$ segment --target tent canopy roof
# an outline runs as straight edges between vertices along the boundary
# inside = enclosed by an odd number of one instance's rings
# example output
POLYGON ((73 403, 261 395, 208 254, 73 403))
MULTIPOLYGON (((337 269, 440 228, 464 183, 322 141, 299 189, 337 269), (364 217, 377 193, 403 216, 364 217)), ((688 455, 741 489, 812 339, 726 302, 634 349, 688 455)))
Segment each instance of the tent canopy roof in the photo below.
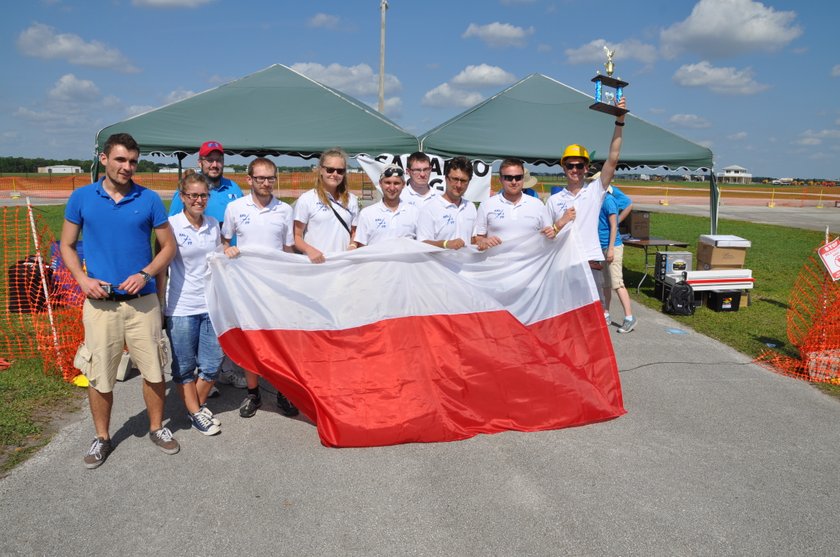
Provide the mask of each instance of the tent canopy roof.
MULTIPOLYGON (((541 74, 532 74, 492 97, 478 104, 419 137, 421 150, 444 156, 462 155, 476 157, 486 161, 515 157, 530 163, 558 164, 560 155, 567 144, 577 143, 587 147, 594 162, 604 162, 614 127, 613 117, 588 109, 594 98, 541 74)), ((621 166, 666 166, 671 168, 684 167, 692 169, 713 167, 712 151, 629 114, 624 132, 620 161, 621 166)))
POLYGON ((203 142, 213 139, 222 142, 227 154, 240 154, 245 156, 290 154, 308 158, 319 154, 330 147, 341 146, 348 154, 417 151, 418 139, 381 114, 358 100, 308 78, 286 66, 277 64, 245 77, 188 98, 111 125, 101 130, 96 136, 96 151, 101 152, 107 138, 114 133, 127 132, 137 140, 143 154, 184 155, 196 153, 203 142))

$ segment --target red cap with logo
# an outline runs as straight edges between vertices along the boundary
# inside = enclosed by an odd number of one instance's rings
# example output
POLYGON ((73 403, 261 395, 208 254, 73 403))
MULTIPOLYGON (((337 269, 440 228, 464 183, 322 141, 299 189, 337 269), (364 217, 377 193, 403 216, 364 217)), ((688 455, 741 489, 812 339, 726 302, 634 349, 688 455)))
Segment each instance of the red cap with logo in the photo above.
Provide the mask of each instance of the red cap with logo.
POLYGON ((207 141, 201 145, 199 152, 199 157, 204 157, 208 156, 212 151, 218 151, 224 155, 224 149, 221 143, 217 141, 207 141))

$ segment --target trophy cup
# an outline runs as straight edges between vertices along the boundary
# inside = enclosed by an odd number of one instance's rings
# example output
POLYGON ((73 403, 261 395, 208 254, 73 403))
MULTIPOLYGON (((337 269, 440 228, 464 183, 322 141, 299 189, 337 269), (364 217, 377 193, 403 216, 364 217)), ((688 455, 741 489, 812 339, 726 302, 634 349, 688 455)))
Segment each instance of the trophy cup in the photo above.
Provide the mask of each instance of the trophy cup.
POLYGON ((627 113, 628 111, 617 106, 623 95, 623 88, 630 84, 629 83, 612 77, 615 67, 613 61, 615 50, 610 51, 607 46, 603 46, 607 56, 607 60, 604 65, 606 70, 607 75, 605 76, 598 71, 591 81, 595 83, 595 93, 594 97, 595 103, 590 106, 590 109, 606 113, 617 116, 627 113))

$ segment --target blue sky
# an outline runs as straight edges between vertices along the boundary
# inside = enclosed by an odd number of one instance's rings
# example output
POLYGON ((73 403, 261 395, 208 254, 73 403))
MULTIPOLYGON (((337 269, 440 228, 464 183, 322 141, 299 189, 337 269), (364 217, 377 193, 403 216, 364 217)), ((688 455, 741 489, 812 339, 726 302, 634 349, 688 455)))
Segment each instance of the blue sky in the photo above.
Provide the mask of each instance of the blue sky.
MULTIPOLYGON (((840 178, 840 107, 836 101, 840 82, 840 59, 837 23, 840 19, 840 3, 778 0, 660 0, 643 2, 574 0, 390 0, 387 15, 386 114, 411 133, 422 133, 533 72, 541 73, 590 94, 590 79, 604 62, 603 44, 615 49, 616 75, 630 82, 626 91, 630 110, 637 116, 714 150, 717 170, 736 163, 758 176, 840 178)), ((280 63, 376 106, 379 57, 379 0, 326 0, 307 2, 207 0, 33 0, 6 5, 0 28, 3 43, 0 69, 5 78, 0 95, 0 155, 91 158, 95 133, 106 125, 280 63)), ((526 134, 512 115, 504 133, 526 134)))

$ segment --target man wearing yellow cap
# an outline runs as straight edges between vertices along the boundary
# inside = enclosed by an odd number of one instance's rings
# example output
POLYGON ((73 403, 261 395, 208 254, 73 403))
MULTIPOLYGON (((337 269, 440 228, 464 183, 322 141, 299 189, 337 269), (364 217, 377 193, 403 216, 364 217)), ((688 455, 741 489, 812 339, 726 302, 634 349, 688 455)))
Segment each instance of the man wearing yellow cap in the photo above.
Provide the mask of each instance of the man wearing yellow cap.
MULTIPOLYGON (((546 203, 552 219, 556 227, 561 228, 571 221, 580 238, 585 257, 593 263, 593 274, 601 292, 602 277, 601 273, 604 257, 598 234, 598 225, 601 206, 618 164, 622 140, 625 114, 616 117, 614 130, 607 157, 601 169, 600 176, 588 184, 584 183, 590 161, 589 154, 585 147, 575 144, 566 147, 560 161, 567 178, 567 186, 550 197, 546 203)), ((622 97, 618 104, 621 109, 626 107, 626 97, 622 97)), ((635 317, 629 325, 630 331, 635 325, 635 317)))

